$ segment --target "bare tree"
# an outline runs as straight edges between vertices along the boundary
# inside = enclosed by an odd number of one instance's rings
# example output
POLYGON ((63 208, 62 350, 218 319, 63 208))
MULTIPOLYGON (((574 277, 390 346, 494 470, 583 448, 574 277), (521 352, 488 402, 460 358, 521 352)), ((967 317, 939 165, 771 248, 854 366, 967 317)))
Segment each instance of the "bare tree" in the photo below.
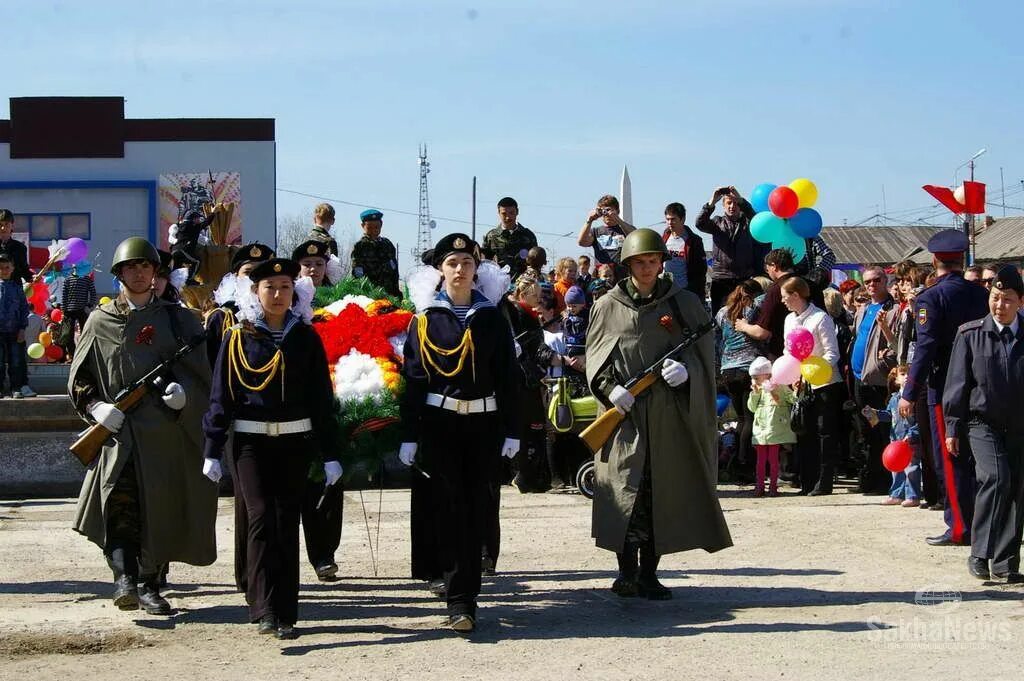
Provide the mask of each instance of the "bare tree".
MULTIPOLYGON (((279 257, 290 257, 295 248, 308 239, 309 234, 312 227, 312 221, 308 219, 306 214, 293 214, 279 219, 277 225, 277 253, 279 257)), ((339 253, 343 274, 347 278, 350 274, 350 255, 353 244, 353 240, 349 229, 340 230, 336 225, 332 233, 338 245, 339 253)))

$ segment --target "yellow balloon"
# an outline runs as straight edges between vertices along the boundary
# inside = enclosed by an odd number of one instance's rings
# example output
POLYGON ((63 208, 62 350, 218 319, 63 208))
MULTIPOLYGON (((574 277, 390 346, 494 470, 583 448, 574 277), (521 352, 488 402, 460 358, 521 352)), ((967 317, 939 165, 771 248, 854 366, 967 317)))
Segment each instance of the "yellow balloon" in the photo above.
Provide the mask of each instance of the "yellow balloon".
POLYGON ((104 296, 100 298, 99 302, 102 306, 111 302, 111 298, 106 296, 104 296))
POLYGON ((831 365, 821 357, 811 356, 801 362, 801 374, 810 385, 816 387, 827 384, 831 380, 833 371, 831 365))
POLYGON ((814 183, 805 178, 799 178, 790 183, 789 186, 798 196, 800 208, 809 208, 814 206, 818 197, 818 191, 814 183))
POLYGON ((38 343, 34 343, 29 345, 26 351, 29 357, 33 359, 38 359, 42 358, 45 353, 45 349, 44 346, 38 343))
POLYGON ((38 341, 44 348, 50 346, 52 343, 52 337, 50 333, 44 331, 39 334, 38 341))

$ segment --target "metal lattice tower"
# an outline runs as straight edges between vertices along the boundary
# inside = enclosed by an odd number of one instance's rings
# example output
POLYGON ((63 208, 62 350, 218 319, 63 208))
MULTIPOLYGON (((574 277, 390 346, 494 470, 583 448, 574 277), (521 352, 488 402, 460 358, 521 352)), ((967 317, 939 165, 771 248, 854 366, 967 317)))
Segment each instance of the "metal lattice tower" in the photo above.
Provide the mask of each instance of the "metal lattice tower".
POLYGON ((428 191, 428 176, 430 165, 427 159, 427 149, 425 144, 420 147, 418 160, 420 184, 419 189, 418 238, 413 254, 419 264, 422 254, 432 248, 432 240, 431 231, 435 224, 430 217, 428 191))

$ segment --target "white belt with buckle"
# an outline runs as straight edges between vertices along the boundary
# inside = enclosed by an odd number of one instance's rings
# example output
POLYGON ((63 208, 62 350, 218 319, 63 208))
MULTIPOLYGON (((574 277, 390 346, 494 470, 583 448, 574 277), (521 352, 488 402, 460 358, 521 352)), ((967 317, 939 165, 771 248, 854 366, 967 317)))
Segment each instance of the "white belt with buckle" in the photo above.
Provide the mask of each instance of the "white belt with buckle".
POLYGON ((463 400, 434 393, 428 393, 426 397, 426 405, 431 406, 438 407, 452 411, 462 415, 497 411, 497 403, 496 398, 492 396, 471 400, 463 400))
POLYGON ((311 419, 306 418, 287 422, 270 422, 246 420, 234 420, 234 431, 238 433, 259 434, 274 437, 282 435, 305 433, 313 430, 311 419))

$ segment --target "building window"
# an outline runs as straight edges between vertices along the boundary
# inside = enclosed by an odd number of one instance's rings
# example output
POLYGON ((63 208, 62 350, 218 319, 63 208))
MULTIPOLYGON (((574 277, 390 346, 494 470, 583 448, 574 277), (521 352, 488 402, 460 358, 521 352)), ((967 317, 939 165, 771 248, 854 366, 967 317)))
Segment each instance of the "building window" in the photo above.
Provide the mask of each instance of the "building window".
POLYGON ((47 241, 62 239, 69 239, 75 237, 85 240, 91 239, 91 215, 87 213, 44 214, 20 213, 15 215, 15 226, 14 231, 20 233, 28 233, 31 241, 47 241))

